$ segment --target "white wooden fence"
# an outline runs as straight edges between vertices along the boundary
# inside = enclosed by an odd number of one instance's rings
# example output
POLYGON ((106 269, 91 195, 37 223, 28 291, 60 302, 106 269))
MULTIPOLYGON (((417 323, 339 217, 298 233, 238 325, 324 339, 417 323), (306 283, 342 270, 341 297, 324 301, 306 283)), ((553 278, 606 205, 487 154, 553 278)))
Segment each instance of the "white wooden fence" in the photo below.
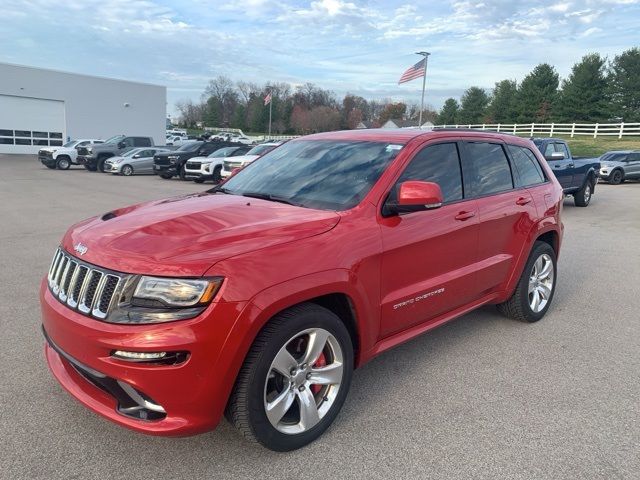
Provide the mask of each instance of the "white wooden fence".
POLYGON ((445 125, 437 125, 434 127, 443 128, 467 128, 533 136, 549 136, 560 135, 573 137, 578 136, 591 136, 596 139, 599 136, 616 136, 620 139, 626 136, 640 136, 640 123, 545 123, 531 123, 529 124, 467 124, 445 125))

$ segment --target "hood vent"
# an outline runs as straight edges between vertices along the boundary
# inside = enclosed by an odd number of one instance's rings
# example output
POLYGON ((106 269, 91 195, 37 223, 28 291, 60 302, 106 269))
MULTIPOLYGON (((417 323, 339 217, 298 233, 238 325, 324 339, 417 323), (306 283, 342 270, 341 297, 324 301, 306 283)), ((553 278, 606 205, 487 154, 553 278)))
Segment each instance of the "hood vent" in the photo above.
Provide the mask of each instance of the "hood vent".
POLYGON ((117 215, 113 212, 109 212, 105 214, 100 218, 104 221, 106 221, 116 217, 117 215))

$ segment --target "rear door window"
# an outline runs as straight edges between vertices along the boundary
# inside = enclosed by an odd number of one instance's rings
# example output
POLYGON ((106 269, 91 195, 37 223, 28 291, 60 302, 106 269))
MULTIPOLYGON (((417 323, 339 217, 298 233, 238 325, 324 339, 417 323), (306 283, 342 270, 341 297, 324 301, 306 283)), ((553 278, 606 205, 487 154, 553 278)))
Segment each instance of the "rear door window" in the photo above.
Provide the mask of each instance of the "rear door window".
POLYGON ((465 197, 475 197, 489 195, 513 189, 513 179, 510 165, 502 145, 494 143, 482 142, 464 142, 464 154, 462 160, 462 168, 464 181, 465 197))
POLYGON ((149 138, 141 137, 135 137, 134 140, 134 146, 139 147, 146 147, 151 146, 151 142, 149 138))
POLYGON ((397 183, 393 194, 397 197, 397 189, 400 183, 410 180, 415 180, 438 183, 442 191, 444 202, 450 202, 462 199, 463 195, 461 170, 459 156, 457 147, 455 143, 443 143, 428 146, 424 148, 416 154, 402 174, 397 183))
POLYGON ((543 183, 545 179, 543 172, 535 155, 528 148, 512 145, 508 145, 507 147, 512 158, 516 170, 518 174, 518 179, 517 184, 524 187, 543 183))

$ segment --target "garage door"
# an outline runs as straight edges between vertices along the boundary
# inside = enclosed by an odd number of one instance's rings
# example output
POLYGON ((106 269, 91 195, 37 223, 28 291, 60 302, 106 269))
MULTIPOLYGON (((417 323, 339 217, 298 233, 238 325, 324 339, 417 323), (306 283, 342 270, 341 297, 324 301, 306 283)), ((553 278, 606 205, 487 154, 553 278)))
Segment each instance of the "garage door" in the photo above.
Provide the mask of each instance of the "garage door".
POLYGON ((0 95, 0 153, 36 153, 43 146, 58 146, 63 144, 66 138, 65 119, 65 106, 63 101, 31 98, 27 97, 0 95))

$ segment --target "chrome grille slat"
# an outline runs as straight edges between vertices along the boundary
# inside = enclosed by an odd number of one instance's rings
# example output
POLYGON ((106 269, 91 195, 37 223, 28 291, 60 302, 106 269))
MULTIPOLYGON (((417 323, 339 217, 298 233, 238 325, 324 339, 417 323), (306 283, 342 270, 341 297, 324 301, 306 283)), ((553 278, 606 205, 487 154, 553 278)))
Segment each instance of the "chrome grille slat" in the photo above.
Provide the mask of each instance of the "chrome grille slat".
POLYGON ((64 287, 66 283, 67 278, 69 274, 71 263, 71 261, 68 257, 62 274, 60 280, 58 284, 58 294, 59 298, 63 301, 66 299, 66 295, 64 291, 64 287))
POLYGON ((63 255, 56 270, 55 276, 53 282, 53 286, 52 290, 55 296, 59 291, 60 281, 68 260, 68 257, 63 255))
POLYGON ((85 315, 103 319, 107 317, 122 287, 124 277, 114 272, 87 264, 65 252, 62 248, 58 248, 55 253, 47 277, 49 288, 54 296, 61 302, 85 315))

